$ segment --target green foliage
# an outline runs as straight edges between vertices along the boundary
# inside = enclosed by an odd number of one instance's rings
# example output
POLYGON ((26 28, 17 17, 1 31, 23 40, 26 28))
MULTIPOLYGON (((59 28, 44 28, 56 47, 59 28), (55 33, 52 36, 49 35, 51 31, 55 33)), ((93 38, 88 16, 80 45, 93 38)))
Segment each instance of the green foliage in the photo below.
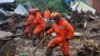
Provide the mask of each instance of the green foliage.
POLYGON ((62 13, 67 13, 68 12, 67 9, 65 9, 62 5, 62 0, 50 0, 48 4, 47 5, 51 10, 52 11, 57 10, 62 13))
POLYGON ((62 13, 66 13, 67 11, 68 10, 64 8, 61 3, 63 1, 61 0, 15 0, 19 3, 23 3, 22 4, 28 1, 30 1, 33 8, 36 7, 37 7, 43 12, 45 8, 46 7, 50 8, 51 11, 57 10, 61 12, 62 13))
POLYGON ((67 8, 66 10, 61 4, 61 0, 50 0, 48 4, 47 5, 51 10, 52 11, 57 10, 61 12, 62 13, 67 12, 67 8))
POLYGON ((26 0, 16 0, 17 3, 22 3, 22 4, 26 2, 26 0))

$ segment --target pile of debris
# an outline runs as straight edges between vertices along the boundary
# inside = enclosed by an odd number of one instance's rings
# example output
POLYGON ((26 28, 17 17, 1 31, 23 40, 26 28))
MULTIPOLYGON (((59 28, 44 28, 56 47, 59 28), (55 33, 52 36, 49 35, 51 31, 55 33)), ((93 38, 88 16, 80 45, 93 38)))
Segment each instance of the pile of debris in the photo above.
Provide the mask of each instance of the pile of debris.
POLYGON ((79 55, 84 56, 99 56, 100 54, 100 46, 99 42, 97 42, 93 40, 84 40, 83 45, 83 47, 79 50, 78 51, 78 56, 81 56, 79 55))
POLYGON ((4 1, 6 0, 0 0, 0 30, 8 31, 11 30, 10 32, 15 32, 16 30, 16 28, 22 27, 22 23, 21 25, 17 24, 19 23, 19 20, 21 22, 24 18, 24 21, 26 17, 27 19, 27 10, 32 7, 28 5, 30 5, 28 2, 23 5, 24 4, 20 4, 16 5, 16 1, 14 0, 10 0, 4 1), (25 5, 25 6, 24 7, 24 5, 25 5), (26 7, 27 7, 27 8, 26 9, 26 7), (11 28, 10 29, 10 27, 11 27, 11 28))
POLYGON ((99 18, 98 14, 94 14, 90 11, 85 12, 81 11, 80 13, 77 11, 73 11, 69 12, 65 17, 67 21, 68 20, 75 28, 86 28, 89 21, 90 22, 91 22, 99 19, 100 17, 99 18))

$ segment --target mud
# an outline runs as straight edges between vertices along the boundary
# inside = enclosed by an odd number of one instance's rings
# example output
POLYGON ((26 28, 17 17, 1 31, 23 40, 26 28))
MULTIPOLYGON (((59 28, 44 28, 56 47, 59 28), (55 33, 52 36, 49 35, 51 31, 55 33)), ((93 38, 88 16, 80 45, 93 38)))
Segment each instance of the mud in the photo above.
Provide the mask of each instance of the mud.
MULTIPOLYGON (((76 38, 70 41, 69 42, 70 52, 70 56, 80 56, 78 55, 79 51, 81 51, 83 47, 84 49, 84 40, 87 39, 95 41, 94 43, 98 43, 96 44, 100 45, 100 26, 99 27, 100 23, 100 18, 98 19, 93 20, 95 21, 88 22, 87 27, 85 28, 77 28, 76 31, 81 33, 84 35, 80 37, 77 38, 79 39, 76 38)), ((4 50, 4 51, 0 51, 1 53, 5 51, 5 49, 7 50, 10 48, 12 48, 9 50, 12 50, 12 52, 9 52, 15 54, 15 56, 19 56, 24 55, 29 56, 45 56, 45 54, 47 42, 51 41, 50 40, 46 40, 48 41, 44 44, 46 46, 40 46, 38 50, 36 51, 34 55, 33 54, 33 52, 36 47, 32 45, 32 40, 28 39, 21 38, 17 38, 13 40, 13 41, 17 41, 16 42, 12 42, 12 40, 11 41, 9 44, 6 43, 3 47, 4 48, 0 48, 0 50, 4 50), (6 47, 9 45, 10 46, 12 47, 8 47, 6 47), (15 53, 16 51, 16 55, 15 53)), ((56 47, 53 51, 53 55, 51 56, 63 56, 62 51, 61 53, 60 47, 56 47)), ((0 34, 0 38, 10 35, 12 34, 10 33, 11 34, 6 33, 8 34, 4 34, 7 32, 4 32, 0 31, 1 33, 0 34)), ((17 33, 21 33, 22 31, 22 29, 18 29, 17 32, 17 33)), ((100 54, 100 48, 98 51, 99 51, 99 52, 98 56, 100 56, 99 54, 100 54)), ((88 55, 90 54, 86 55, 84 56, 90 56, 88 55)), ((82 51, 85 52, 89 52, 87 51, 82 51)), ((49 38, 52 39, 52 38, 53 37, 49 38)), ((2 55, 5 56, 7 55, 2 55)), ((99 49, 100 47, 99 45, 99 49)))

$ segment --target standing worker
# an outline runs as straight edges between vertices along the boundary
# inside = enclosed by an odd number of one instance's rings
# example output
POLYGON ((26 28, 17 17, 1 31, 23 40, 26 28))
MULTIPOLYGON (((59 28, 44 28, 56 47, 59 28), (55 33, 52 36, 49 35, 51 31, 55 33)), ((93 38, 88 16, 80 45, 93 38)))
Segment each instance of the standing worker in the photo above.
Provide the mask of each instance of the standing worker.
POLYGON ((54 16, 54 22, 56 22, 52 25, 52 29, 51 27, 46 33, 46 35, 50 35, 53 31, 54 32, 57 34, 55 38, 50 41, 47 46, 46 52, 46 56, 51 56, 52 54, 53 47, 54 48, 58 46, 60 46, 61 49, 64 56, 69 56, 69 46, 68 41, 72 39, 73 39, 74 31, 74 29, 71 24, 67 22, 63 17, 62 19, 59 13, 55 13, 54 16))
POLYGON ((46 9, 44 12, 44 20, 47 21, 50 19, 51 15, 51 13, 49 9, 48 8, 47 6, 46 9))

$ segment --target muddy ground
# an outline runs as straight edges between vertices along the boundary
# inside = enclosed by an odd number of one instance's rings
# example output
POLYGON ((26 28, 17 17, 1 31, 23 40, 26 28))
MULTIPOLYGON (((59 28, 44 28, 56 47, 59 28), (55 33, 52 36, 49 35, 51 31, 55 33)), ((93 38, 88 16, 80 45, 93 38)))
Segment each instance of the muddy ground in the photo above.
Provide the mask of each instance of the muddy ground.
MULTIPOLYGON (((87 27, 85 28, 78 28, 77 27, 76 32, 79 32, 83 34, 81 37, 78 37, 79 39, 76 38, 70 41, 69 42, 70 52, 70 56, 78 56, 78 54, 77 54, 80 49, 83 48, 84 41, 87 37, 87 39, 95 41, 95 43, 99 43, 100 43, 100 18, 98 19, 93 20, 95 21, 88 22, 87 27)), ((24 55, 29 56, 45 56, 45 52, 47 43, 46 41, 45 46, 40 46, 40 48, 36 51, 34 55, 33 54, 33 52, 36 47, 32 45, 32 40, 28 39, 20 38, 21 37, 13 39, 13 40, 17 41, 15 42, 16 48, 16 52, 15 50, 16 55, 14 56, 19 56, 24 55)), ((60 47, 56 47, 53 51, 53 55, 51 56, 63 56, 61 50, 60 52, 60 47)), ((19 29, 17 33, 21 32, 19 29)), ((92 55, 88 55, 86 56, 90 56, 92 55)), ((4 35, 6 34, 4 33, 3 33, 4 35)), ((2 35, 1 33, 0 37, 2 35)), ((97 44, 99 45, 100 45, 100 44, 97 44)), ((98 56, 100 56, 99 54, 98 56)), ((99 50, 100 52, 100 49, 99 50)))
MULTIPOLYGON (((90 39, 88 40, 93 40, 97 43, 100 43, 100 25, 99 27, 100 23, 100 19, 96 19, 95 21, 89 22, 88 23, 86 28, 80 28, 76 29, 76 32, 79 32, 83 34, 80 38, 79 36, 79 39, 76 38, 68 42, 71 44, 69 44, 70 50, 70 56, 79 56, 77 54, 79 49, 80 50, 83 46, 83 42, 85 38, 90 39)), ((32 40, 22 39, 21 38, 18 42, 18 45, 16 55, 17 56, 22 55, 20 54, 25 53, 29 56, 32 56, 33 55, 32 51, 36 48, 33 46, 32 45, 32 40)), ((40 47, 35 53, 34 55, 37 56, 45 56, 45 51, 46 47, 40 47)), ((60 52, 60 47, 58 47, 54 49, 53 54, 52 56, 63 56, 61 50, 60 52)), ((89 56, 88 54, 87 56, 89 56)))

